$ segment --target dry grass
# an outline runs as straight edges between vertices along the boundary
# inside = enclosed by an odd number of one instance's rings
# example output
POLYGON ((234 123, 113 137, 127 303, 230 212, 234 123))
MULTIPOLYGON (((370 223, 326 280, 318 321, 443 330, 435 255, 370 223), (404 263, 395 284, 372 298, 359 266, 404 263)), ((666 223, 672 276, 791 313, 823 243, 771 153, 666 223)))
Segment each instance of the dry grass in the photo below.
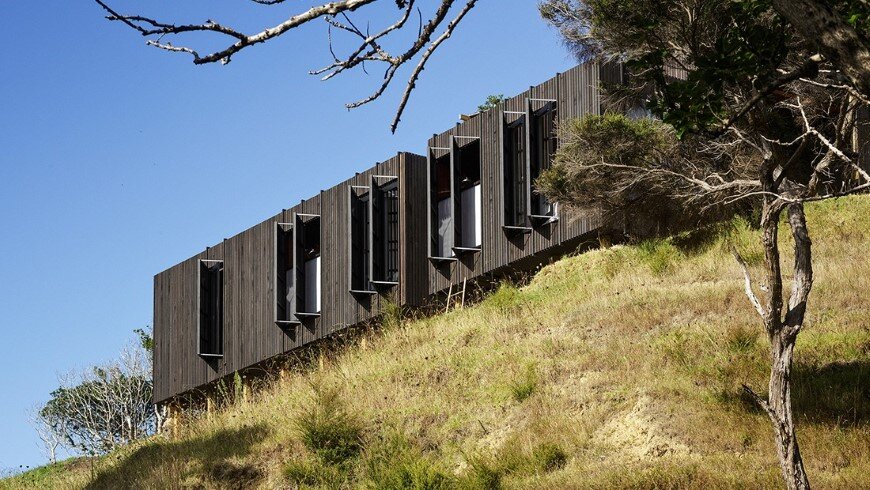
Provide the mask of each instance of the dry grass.
MULTIPOLYGON (((729 239, 758 267, 757 234, 740 221, 712 236, 687 236, 636 247, 616 247, 562 260, 542 270, 529 285, 519 289, 506 285, 478 305, 428 319, 397 323, 367 339, 367 349, 350 349, 328 361, 324 368, 302 373, 212 417, 189 422, 177 440, 155 438, 75 469, 28 474, 0 483, 8 487, 105 488, 255 487, 470 488, 777 488, 780 482, 768 420, 739 395, 741 382, 763 391, 767 372, 766 340, 742 291, 739 271, 726 249, 729 239), (298 421, 313 410, 315 391, 334 394, 341 404, 329 431, 354 434, 352 447, 339 458, 326 457, 298 421)), ((802 447, 812 482, 818 488, 870 488, 870 285, 870 197, 857 197, 813 205, 808 212, 815 248, 816 285, 810 303, 810 321, 797 343, 794 398, 802 447)), ((787 256, 792 246, 783 232, 783 248, 787 256)))

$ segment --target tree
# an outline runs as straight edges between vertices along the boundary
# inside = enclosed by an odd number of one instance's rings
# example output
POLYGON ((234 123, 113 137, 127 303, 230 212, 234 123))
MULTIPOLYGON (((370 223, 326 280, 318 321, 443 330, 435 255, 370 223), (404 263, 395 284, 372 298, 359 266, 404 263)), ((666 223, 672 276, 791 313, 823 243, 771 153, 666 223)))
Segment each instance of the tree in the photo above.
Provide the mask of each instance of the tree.
POLYGON ((60 387, 51 393, 51 399, 35 413, 37 433, 50 449, 50 458, 54 458, 57 447, 61 445, 83 454, 103 454, 140 438, 154 433, 156 429, 156 415, 152 400, 151 361, 150 354, 137 345, 130 345, 123 350, 118 359, 108 364, 69 374, 60 380, 60 387))
MULTIPOLYGON (((778 10, 782 2, 762 0, 630 0, 546 0, 540 10, 582 59, 617 60, 624 62, 628 72, 626 85, 609 91, 612 107, 644 105, 661 121, 646 122, 629 118, 596 118, 560 128, 561 147, 552 170, 539 182, 548 196, 569 204, 595 204, 613 210, 629 208, 638 194, 665 200, 692 217, 740 202, 755 202, 761 209, 760 225, 766 283, 759 296, 747 265, 735 249, 735 258, 742 269, 745 293, 758 314, 769 341, 771 365, 767 398, 743 387, 772 421, 781 471, 789 489, 810 488, 796 436, 791 400, 791 374, 794 346, 804 323, 813 280, 811 244, 803 203, 865 191, 870 188, 865 149, 858 146, 867 129, 868 96, 861 83, 851 78, 856 68, 847 60, 832 58, 778 10), (790 295, 784 299, 783 266, 777 239, 783 214, 796 244, 790 295)), ((856 10, 867 13, 867 7, 858 0, 834 4, 838 16, 856 10)), ((830 43, 834 36, 818 33, 830 43)), ((867 31, 851 30, 859 38, 867 31)), ((853 24, 866 27, 866 19, 853 24)))
POLYGON ((496 95, 488 95, 484 103, 478 106, 478 111, 483 112, 492 109, 496 107, 503 102, 504 102, 505 98, 503 94, 496 95))
POLYGON ((67 436, 62 419, 53 411, 44 411, 38 406, 28 411, 28 421, 41 441, 43 450, 45 455, 51 464, 56 463, 58 450, 67 442, 67 436))
MULTIPOLYGON (((334 61, 309 73, 327 80, 346 71, 373 65, 385 66, 383 80, 379 87, 368 96, 346 105, 348 109, 356 108, 379 98, 391 83, 402 66, 416 60, 416 64, 411 72, 391 125, 391 130, 395 132, 415 85, 431 56, 452 34, 457 26, 474 6, 478 0, 435 0, 437 7, 430 13, 426 22, 415 0, 336 0, 305 8, 273 25, 251 34, 246 34, 243 30, 211 20, 200 23, 169 23, 139 14, 125 15, 110 7, 108 0, 94 0, 108 14, 106 18, 123 24, 147 38, 146 45, 173 52, 191 55, 194 64, 229 63, 234 55, 252 46, 270 41, 318 19, 323 19, 327 25, 330 52, 334 61), (359 10, 393 3, 398 13, 394 22, 374 31, 368 26, 362 27, 359 19, 352 20, 350 16, 359 10), (227 41, 221 48, 204 54, 185 41, 196 34, 209 34, 227 41), (333 31, 356 40, 345 55, 337 56, 333 40, 333 31), (406 43, 402 49, 390 50, 386 42, 406 43), (416 11, 418 22, 407 23, 416 11), (183 39, 186 44, 173 44, 172 39, 183 39), (404 36, 404 32, 410 32, 411 36, 404 36)), ((260 6, 274 6, 284 4, 286 0, 250 0, 260 6)))

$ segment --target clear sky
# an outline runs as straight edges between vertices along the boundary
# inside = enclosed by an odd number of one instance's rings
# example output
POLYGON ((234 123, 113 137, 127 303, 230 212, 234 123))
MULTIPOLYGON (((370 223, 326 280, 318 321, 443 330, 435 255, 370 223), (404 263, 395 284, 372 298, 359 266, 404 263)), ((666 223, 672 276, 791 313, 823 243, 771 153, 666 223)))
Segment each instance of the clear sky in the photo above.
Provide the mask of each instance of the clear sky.
MULTIPOLYGON (((323 22, 239 53, 228 66, 193 66, 189 57, 145 47, 143 39, 122 25, 107 22, 96 4, 85 0, 4 0, 0 12, 0 369, 0 469, 45 462, 25 415, 26 409, 48 398, 58 374, 108 360, 132 337, 132 330, 152 323, 152 275, 192 255, 400 151, 424 153, 426 138, 455 124, 460 113, 472 112, 490 94, 515 94, 575 64, 556 34, 538 17, 535 0, 482 0, 426 67, 396 135, 388 131, 401 83, 374 104, 348 112, 343 104, 366 95, 379 84, 381 69, 322 82, 306 73, 330 61, 323 22)), ((230 24, 236 18, 246 29, 264 25, 311 2, 294 1, 275 8, 240 0, 190 0, 185 2, 114 0, 123 12, 140 5, 143 13, 201 22, 209 18, 230 24)), ((431 10, 435 0, 419 0, 420 5, 431 10)))

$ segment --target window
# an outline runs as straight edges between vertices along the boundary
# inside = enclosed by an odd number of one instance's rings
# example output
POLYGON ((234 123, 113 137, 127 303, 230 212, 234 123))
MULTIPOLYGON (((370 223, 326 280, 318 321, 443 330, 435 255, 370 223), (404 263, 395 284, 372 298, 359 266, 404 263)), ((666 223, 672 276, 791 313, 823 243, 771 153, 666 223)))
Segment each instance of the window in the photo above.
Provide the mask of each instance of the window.
POLYGON ((430 229, 429 258, 434 259, 449 259, 453 254, 452 250, 454 243, 453 212, 454 203, 452 199, 451 186, 451 148, 429 148, 429 162, 428 189, 430 210, 429 221, 430 229))
POLYGON ((199 341, 198 352, 201 357, 222 357, 223 353, 223 261, 209 260, 200 260, 198 271, 199 286, 198 293, 199 306, 198 329, 198 335, 199 341))
POLYGON ((294 244, 295 248, 294 257, 296 266, 294 307, 294 312, 297 318, 313 317, 319 316, 321 309, 321 258, 320 215, 315 215, 296 213, 294 223, 294 244))
POLYGON ((457 246, 453 249, 457 252, 479 251, 482 241, 480 142, 476 138, 462 146, 458 146, 459 138, 454 138, 453 150, 454 156, 454 179, 456 202, 456 237, 455 242, 457 246))
MULTIPOLYGON (((532 186, 540 175, 551 166, 557 149, 557 141, 555 132, 556 120, 556 105, 555 101, 549 101, 541 108, 532 113, 530 100, 529 105, 529 112, 531 116, 532 124, 530 128, 530 177, 529 181, 532 186)), ((533 190, 530 194, 530 203, 529 216, 534 221, 547 221, 556 215, 555 204, 548 201, 544 196, 533 190)))
POLYGON ((371 282, 376 285, 393 285, 398 283, 399 277, 399 209, 398 182, 397 178, 388 176, 371 176, 371 194, 369 220, 371 224, 371 263, 370 268, 372 276, 371 282))
POLYGON ((524 115, 511 123, 503 122, 504 147, 503 156, 504 224, 508 227, 522 228, 526 226, 526 214, 527 208, 526 204, 527 190, 526 165, 526 119, 524 115))
POLYGON ((370 187, 366 186, 348 186, 349 198, 348 225, 350 266, 348 271, 349 277, 349 290, 353 293, 371 293, 369 281, 370 254, 369 211, 370 187))
POLYGON ((278 325, 285 326, 299 322, 292 315, 293 307, 295 270, 292 223, 276 223, 276 249, 275 262, 276 266, 275 277, 276 290, 275 321, 278 325))

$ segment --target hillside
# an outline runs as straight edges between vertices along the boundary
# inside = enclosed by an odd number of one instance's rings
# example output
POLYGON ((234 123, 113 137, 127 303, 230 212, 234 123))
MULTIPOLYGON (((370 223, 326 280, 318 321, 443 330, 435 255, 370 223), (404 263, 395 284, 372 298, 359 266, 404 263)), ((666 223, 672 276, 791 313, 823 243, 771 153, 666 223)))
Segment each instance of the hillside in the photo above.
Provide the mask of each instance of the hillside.
MULTIPOLYGON (((214 415, 189 422, 175 441, 157 437, 105 458, 73 461, 34 471, 0 483, 8 488, 175 488, 302 487, 427 488, 677 488, 777 488, 781 486, 768 419, 741 397, 739 386, 744 382, 763 392, 766 386, 767 350, 759 322, 742 291, 741 274, 725 244, 735 242, 760 278, 757 232, 739 220, 713 233, 588 252, 546 266, 523 288, 505 285, 475 306, 428 318, 392 324, 339 354, 214 415)), ((870 264, 870 196, 813 204, 807 214, 814 245, 816 279, 807 326, 799 339, 795 357, 794 396, 801 446, 815 488, 870 488, 870 264)), ((781 233, 785 255, 792 249, 788 233, 781 233)))

